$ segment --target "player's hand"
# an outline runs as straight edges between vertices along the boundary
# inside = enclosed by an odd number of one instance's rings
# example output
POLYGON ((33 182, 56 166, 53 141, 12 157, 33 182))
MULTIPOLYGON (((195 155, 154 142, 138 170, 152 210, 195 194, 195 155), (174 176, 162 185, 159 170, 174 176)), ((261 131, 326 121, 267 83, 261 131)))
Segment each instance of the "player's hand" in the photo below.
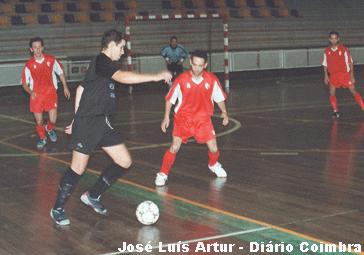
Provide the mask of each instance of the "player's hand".
POLYGON ((227 126, 229 122, 229 119, 227 113, 222 113, 221 116, 221 118, 223 118, 222 124, 223 126, 227 126))
POLYGON ((172 74, 168 71, 163 71, 157 74, 157 81, 161 81, 162 80, 166 83, 170 83, 172 79, 172 74))
POLYGON ((70 98, 70 92, 68 88, 66 87, 64 87, 64 93, 65 97, 69 100, 70 98))
POLYGON ((169 117, 165 117, 162 122, 161 125, 161 129, 163 133, 166 133, 168 126, 169 128, 170 121, 169 117))
POLYGON ((36 94, 33 90, 30 94, 31 99, 34 100, 36 98, 36 94))
POLYGON ((71 124, 65 127, 65 133, 71 135, 72 133, 73 119, 71 123, 71 124))
POLYGON ((329 77, 330 76, 325 75, 324 81, 326 85, 329 85, 329 80, 330 82, 329 77))

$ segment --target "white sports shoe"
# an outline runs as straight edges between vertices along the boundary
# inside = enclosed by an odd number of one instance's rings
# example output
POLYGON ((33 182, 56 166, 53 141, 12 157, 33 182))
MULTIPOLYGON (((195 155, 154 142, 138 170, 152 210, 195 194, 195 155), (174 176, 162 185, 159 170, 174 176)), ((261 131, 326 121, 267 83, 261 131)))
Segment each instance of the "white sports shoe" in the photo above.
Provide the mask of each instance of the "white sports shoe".
POLYGON ((157 173, 155 181, 155 185, 158 186, 164 186, 168 178, 168 176, 164 173, 158 172, 160 173, 157 173))
POLYGON ((222 166, 218 161, 216 164, 212 166, 208 166, 211 171, 216 174, 217 177, 221 178, 225 178, 227 177, 227 173, 226 172, 222 167, 222 166))

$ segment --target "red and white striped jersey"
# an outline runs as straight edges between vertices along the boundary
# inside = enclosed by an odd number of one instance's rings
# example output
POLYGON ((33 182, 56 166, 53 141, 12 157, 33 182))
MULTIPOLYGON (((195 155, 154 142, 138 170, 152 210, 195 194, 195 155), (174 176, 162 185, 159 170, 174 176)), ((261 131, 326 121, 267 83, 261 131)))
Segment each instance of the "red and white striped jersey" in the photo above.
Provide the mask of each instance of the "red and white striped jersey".
POLYGON ((52 89, 56 90, 58 87, 56 74, 60 75, 64 73, 62 64, 54 57, 50 55, 43 54, 44 58, 40 61, 38 61, 33 57, 28 60, 23 69, 22 73, 21 84, 28 84, 31 90, 35 92, 43 92, 48 91, 52 89))
POLYGON ((218 79, 213 73, 204 70, 199 80, 197 80, 192 77, 192 73, 190 70, 181 74, 177 77, 165 99, 174 105, 178 100, 178 102, 174 109, 176 116, 181 116, 195 119, 208 118, 212 116, 214 111, 214 102, 218 103, 226 100, 227 96, 224 92, 218 79))
POLYGON ((330 46, 325 49, 322 61, 322 65, 327 67, 329 73, 350 72, 350 66, 353 62, 349 49, 345 47, 346 46, 340 44, 336 49, 332 49, 330 46))

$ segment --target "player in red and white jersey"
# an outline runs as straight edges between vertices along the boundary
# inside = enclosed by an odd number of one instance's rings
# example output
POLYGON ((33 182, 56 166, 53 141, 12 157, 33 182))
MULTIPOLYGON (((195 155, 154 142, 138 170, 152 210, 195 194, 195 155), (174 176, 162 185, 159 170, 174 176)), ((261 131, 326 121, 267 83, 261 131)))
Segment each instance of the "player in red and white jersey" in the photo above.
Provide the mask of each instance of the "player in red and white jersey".
POLYGON ((342 44, 340 44, 340 38, 338 32, 334 31, 329 33, 329 38, 330 46, 325 49, 322 61, 322 64, 324 68, 325 82, 326 85, 329 85, 330 89, 330 100, 333 110, 333 118, 339 118, 340 116, 335 93, 337 88, 346 88, 350 90, 361 109, 364 110, 364 103, 360 94, 356 91, 355 86, 355 78, 354 74, 353 61, 349 49, 342 44))
POLYGON ((51 141, 54 142, 57 140, 57 136, 54 130, 55 128, 57 117, 57 106, 58 102, 57 95, 57 74, 63 84, 64 94, 67 99, 71 98, 65 77, 62 64, 54 57, 43 53, 44 49, 43 39, 39 37, 30 38, 29 44, 30 50, 33 56, 28 60, 23 69, 22 74, 21 83, 24 89, 30 96, 30 111, 33 112, 36 124, 36 130, 40 139, 37 145, 37 149, 41 149, 47 144, 46 133, 47 132, 51 141), (43 120, 43 112, 48 112, 49 116, 47 125, 44 125, 43 120))
POLYGON ((161 130, 165 133, 170 123, 170 112, 173 104, 175 106, 174 123, 172 143, 169 149, 165 152, 160 170, 156 177, 155 182, 156 186, 163 186, 166 182, 171 168, 182 143, 187 143, 189 138, 194 137, 196 141, 207 145, 208 149, 208 168, 219 177, 227 177, 226 172, 218 161, 220 153, 217 146, 215 131, 211 120, 214 110, 214 104, 216 102, 222 113, 221 116, 223 119, 222 123, 225 127, 229 121, 225 104, 226 96, 216 76, 212 73, 205 70, 207 66, 207 53, 203 51, 196 51, 191 53, 191 57, 190 62, 191 66, 191 70, 185 72, 178 76, 174 82, 171 89, 166 97, 165 110, 164 118, 161 124, 161 130))

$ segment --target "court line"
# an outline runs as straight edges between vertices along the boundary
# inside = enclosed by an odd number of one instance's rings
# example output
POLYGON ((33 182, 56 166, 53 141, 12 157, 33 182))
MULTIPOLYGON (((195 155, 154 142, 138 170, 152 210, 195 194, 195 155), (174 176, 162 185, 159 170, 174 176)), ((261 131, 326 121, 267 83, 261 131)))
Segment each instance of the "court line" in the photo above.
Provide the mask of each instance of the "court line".
MULTIPOLYGON (((128 147, 128 150, 132 151, 135 150, 139 150, 155 148, 167 146, 170 146, 171 142, 166 143, 152 144, 128 147)), ((242 124, 241 126, 241 122, 233 118, 228 119, 236 125, 232 128, 220 133, 216 134, 216 137, 219 137, 231 134, 241 128, 242 124)), ((47 153, 50 155, 55 155, 53 156, 60 155, 69 155, 73 153, 71 152, 60 152, 58 153, 47 153)), ((8 116, 13 120, 18 121, 22 121, 22 119, 19 119, 15 117, 8 116)), ((130 122, 127 124, 131 124, 135 123, 139 124, 143 124, 143 122, 141 121, 137 121, 135 122, 130 122)), ((15 136, 17 137, 29 133, 29 131, 25 132, 21 134, 15 136)), ((8 140, 10 140, 10 137, 9 139, 5 138, 7 139, 0 140, 0 142, 4 142, 8 140)), ((98 151, 94 151, 97 153, 104 152, 101 150, 96 150, 98 151)), ((0 117, 3 117, 8 115, 6 115, 0 114, 0 117)), ((215 117, 219 118, 219 115, 212 115, 215 117)), ((187 140, 190 142, 195 141, 192 139, 187 140)), ((119 123, 115 124, 112 125, 117 126, 119 125, 119 123)), ((13 154, 15 155, 11 157, 17 157, 15 156, 19 154, 13 154)), ((31 124, 34 125, 33 121, 31 124)), ((156 122, 158 121, 154 120, 152 120, 156 122)), ((120 124, 121 126, 123 123, 120 124)), ((159 119, 158 122, 160 121, 159 119)), ((24 122, 27 123, 29 122, 24 122)))
POLYGON ((259 154, 263 156, 297 156, 300 154, 297 152, 260 152, 259 154))
MULTIPOLYGON (((258 220, 227 211, 217 208, 198 202, 175 195, 166 193, 166 196, 179 201, 209 210, 213 212, 228 216, 234 218, 243 220, 273 229, 305 239, 316 242, 329 243, 329 242, 321 240, 321 239, 304 234, 275 225, 258 220)), ((5 145, 33 154, 45 157, 51 160, 62 163, 68 166, 71 164, 64 160, 58 159, 45 154, 42 154, 34 150, 24 148, 14 144, 4 141, 0 141, 1 144, 5 145)), ((130 181, 123 179, 117 179, 118 182, 127 184, 150 192, 155 193, 155 189, 150 188, 146 186, 130 181)), ((233 132, 241 127, 241 123, 234 119, 238 124, 235 130, 234 129, 221 133, 220 136, 223 135, 228 134, 233 132)), ((87 168, 87 171, 99 176, 99 172, 90 168, 87 168)), ((1 114, 0 113, 0 117, 10 117, 15 120, 22 121, 22 120, 17 118, 1 114)))
POLYGON ((29 134, 34 133, 34 130, 30 131, 23 132, 19 134, 13 136, 7 137, 3 139, 0 140, 2 141, 6 141, 19 137, 29 134))
MULTIPOLYGON (((0 114, 0 117, 7 119, 8 119, 21 122, 28 124, 35 125, 35 121, 31 121, 23 119, 16 117, 6 115, 2 114, 0 114)), ((55 131, 56 130, 60 132, 63 132, 64 130, 63 128, 55 127, 55 131)))
MULTIPOLYGON (((260 153, 276 154, 280 154, 291 153, 295 155, 297 152, 297 154, 304 153, 364 153, 364 149, 352 149, 344 150, 336 149, 338 150, 326 149, 279 149, 273 148, 269 149, 265 148, 237 147, 232 147, 220 146, 218 147, 222 150, 241 151, 248 152, 257 153, 262 154, 260 153)), ((205 150, 205 148, 191 145, 190 148, 196 149, 205 150)))
MULTIPOLYGON (((274 117, 270 116, 261 116, 251 115, 243 113, 238 114, 241 116, 244 116, 245 118, 262 119, 266 120, 267 119, 284 121, 297 122, 312 123, 310 122, 319 123, 331 124, 336 120, 327 120, 311 119, 293 118, 274 117)), ((340 121, 340 124, 354 126, 356 126, 361 123, 356 122, 340 121)))
MULTIPOLYGON (((222 150, 240 151, 249 152, 259 153, 259 155, 266 156, 273 156, 277 155, 286 156, 296 156, 302 153, 364 153, 364 149, 352 150, 332 150, 318 149, 314 149, 300 150, 302 149, 294 150, 285 150, 289 152, 287 152, 283 149, 278 149, 277 152, 262 152, 261 153, 262 149, 246 148, 239 147, 235 148, 229 147, 218 147, 222 150)), ((161 147, 170 145, 170 143, 163 144, 152 144, 152 145, 128 147, 129 151, 161 147)), ((16 154, 8 154, 0 154, 0 157, 14 157, 12 158, 21 157, 25 157, 27 156, 32 157, 36 157, 40 155, 32 154, 26 154, 22 153, 16 154)), ((73 152, 48 152, 47 155, 52 156, 58 156, 71 155, 73 152)), ((206 148, 204 147, 191 146, 190 148, 197 149, 206 150, 206 148)), ((104 153, 104 150, 97 150, 92 153, 104 153)), ((47 152, 38 151, 41 153, 45 153, 47 152)), ((2 141, 0 139, 0 144, 2 141)))
MULTIPOLYGON (((193 239, 165 244, 161 246, 154 246, 153 245, 152 250, 154 250, 158 248, 163 248, 168 247, 168 245, 184 244, 188 244, 206 241, 216 240, 231 237, 247 234, 260 232, 261 231, 273 229, 270 227, 261 227, 259 228, 255 228, 247 230, 237 231, 225 234, 218 235, 193 239)), ((316 217, 300 220, 293 221, 288 223, 280 224, 277 226, 287 226, 300 223, 314 222, 315 221, 344 215, 357 212, 360 210, 347 210, 349 211, 345 211, 327 215, 316 217)), ((120 252, 114 252, 99 254, 102 255, 114 255, 134 253, 136 251, 128 252, 122 252, 118 251, 120 252)), ((353 254, 364 254, 362 253, 358 253, 350 252, 353 254)), ((325 242, 327 244, 333 244, 335 243, 325 242)), ((337 244, 334 245, 338 246, 337 244)))
MULTIPOLYGON (((328 104, 317 104, 315 105, 306 105, 299 106, 301 105, 293 106, 284 107, 278 108, 267 108, 252 110, 238 110, 236 111, 230 110, 229 114, 232 115, 244 113, 262 113, 266 112, 283 111, 307 109, 318 108, 330 107, 330 105, 328 104)), ((356 105, 354 102, 347 103, 344 102, 339 105, 343 106, 347 106, 356 105)))
MULTIPOLYGON (((276 230, 299 237, 301 238, 319 243, 331 243, 318 238, 314 237, 301 233, 276 225, 257 220, 244 216, 217 208, 198 202, 172 194, 166 193, 165 196, 184 203, 196 206, 196 207, 203 208, 210 211, 237 219, 243 220, 252 223, 276 230)), ((121 179, 116 180, 120 183, 128 184, 135 187, 154 193, 156 192, 155 188, 153 189, 143 185, 127 180, 121 179)), ((41 155, 41 154, 34 150, 24 148, 14 144, 0 141, 1 144, 6 145, 24 151, 35 154, 41 155)), ((49 159, 54 161, 59 162, 68 166, 71 164, 67 161, 52 157, 45 154, 42 154, 42 156, 49 159)), ((94 174, 98 176, 100 173, 93 169, 87 167, 87 171, 94 174)))

